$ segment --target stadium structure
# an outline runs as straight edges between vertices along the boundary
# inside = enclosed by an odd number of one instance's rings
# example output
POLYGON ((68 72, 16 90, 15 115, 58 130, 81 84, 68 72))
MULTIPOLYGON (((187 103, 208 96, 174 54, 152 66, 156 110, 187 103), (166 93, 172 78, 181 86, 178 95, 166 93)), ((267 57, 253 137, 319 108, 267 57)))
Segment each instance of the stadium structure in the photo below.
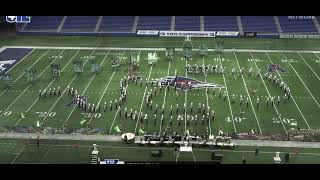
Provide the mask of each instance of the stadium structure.
POLYGON ((320 74, 320 16, 2 16, 0 31, 0 163, 7 164, 49 163, 112 164, 148 163, 152 162, 165 163, 267 164, 307 164, 320 163, 319 153, 320 143, 320 94, 319 90, 320 74))

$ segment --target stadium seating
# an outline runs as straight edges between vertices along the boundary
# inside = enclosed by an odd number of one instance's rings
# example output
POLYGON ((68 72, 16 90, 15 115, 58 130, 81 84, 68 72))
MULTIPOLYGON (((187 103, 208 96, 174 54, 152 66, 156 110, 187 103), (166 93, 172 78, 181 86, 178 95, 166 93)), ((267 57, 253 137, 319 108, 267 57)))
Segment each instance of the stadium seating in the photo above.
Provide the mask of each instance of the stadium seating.
POLYGON ((277 33, 277 31, 276 26, 274 21, 273 16, 241 16, 241 20, 244 33, 245 32, 272 33, 277 33))
POLYGON ((131 32, 133 27, 135 17, 133 16, 104 16, 101 22, 100 27, 100 31, 109 32, 131 32))
POLYGON ((137 30, 170 30, 171 25, 171 21, 172 17, 170 16, 140 16, 138 23, 137 30))
POLYGON ((178 30, 189 31, 200 31, 200 16, 176 16, 175 25, 175 30, 180 31, 178 30))
MULTIPOLYGON (((135 21, 135 16, 103 16, 99 25, 99 16, 67 16, 67 17, 61 29, 58 33, 92 33, 96 30, 100 33, 105 33, 122 34, 120 33, 134 34, 133 30, 135 21)), ((240 16, 242 27, 244 32, 256 32, 262 34, 274 34, 278 33, 275 22, 272 16, 240 16)), ((21 24, 17 24, 17 31, 32 32, 57 32, 59 26, 63 20, 63 16, 32 16, 31 21, 28 25, 21 24)), ((284 33, 295 33, 318 34, 315 24, 312 19, 302 19, 295 15, 296 18, 289 18, 289 16, 279 16, 279 21, 281 28, 284 33)), ((239 31, 238 22, 236 16, 203 16, 203 26, 205 31, 239 31)), ((137 26, 136 30, 171 30, 172 16, 140 16, 137 22, 137 26)), ((200 20, 200 16, 176 16, 173 26, 176 31, 200 31, 201 24, 200 20)), ((317 16, 318 21, 320 22, 320 17, 317 16)))
POLYGON ((294 32, 297 33, 301 32, 306 33, 318 33, 316 28, 312 19, 305 19, 293 18, 295 19, 290 18, 287 16, 278 16, 279 20, 282 31, 286 33, 290 33, 294 32))
POLYGON ((237 23, 237 20, 235 16, 204 16, 204 30, 207 31, 239 31, 237 23))
POLYGON ((62 31, 70 31, 87 32, 91 32, 95 29, 99 16, 67 16, 67 18, 62 28, 62 31))
POLYGON ((63 18, 63 16, 32 16, 31 19, 31 23, 30 23, 23 29, 26 30, 33 30, 50 31, 56 31, 60 23, 63 18))

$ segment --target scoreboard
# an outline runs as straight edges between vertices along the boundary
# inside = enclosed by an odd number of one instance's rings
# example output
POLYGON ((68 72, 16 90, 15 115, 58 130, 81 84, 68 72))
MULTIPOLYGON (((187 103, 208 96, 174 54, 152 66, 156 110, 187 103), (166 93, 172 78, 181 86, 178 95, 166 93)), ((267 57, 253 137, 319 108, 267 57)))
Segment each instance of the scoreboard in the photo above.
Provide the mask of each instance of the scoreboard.
POLYGON ((100 164, 106 164, 108 165, 113 164, 124 164, 124 161, 119 161, 119 159, 107 159, 100 161, 100 164))

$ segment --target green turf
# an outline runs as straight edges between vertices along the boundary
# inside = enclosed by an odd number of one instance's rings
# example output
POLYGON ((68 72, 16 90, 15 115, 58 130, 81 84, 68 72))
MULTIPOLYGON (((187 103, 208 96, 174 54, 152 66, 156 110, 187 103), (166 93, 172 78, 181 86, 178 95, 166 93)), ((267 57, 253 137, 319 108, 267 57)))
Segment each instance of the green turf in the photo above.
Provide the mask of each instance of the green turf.
MULTIPOLYGON (((286 53, 274 52, 270 53, 258 52, 246 52, 224 52, 221 56, 211 51, 203 59, 196 51, 190 64, 221 65, 227 68, 227 75, 209 75, 205 77, 201 75, 188 74, 188 77, 211 83, 216 83, 227 87, 230 99, 234 93, 237 99, 234 104, 219 97, 218 92, 214 95, 212 90, 209 90, 207 95, 205 90, 194 90, 186 92, 178 90, 177 99, 173 87, 167 93, 163 90, 161 94, 153 98, 153 104, 164 105, 166 111, 162 127, 159 118, 155 125, 153 121, 154 112, 147 108, 144 99, 144 92, 148 92, 152 88, 133 84, 128 84, 128 101, 121 107, 131 109, 148 114, 148 124, 124 118, 123 112, 121 117, 114 110, 101 113, 92 118, 86 118, 94 128, 105 128, 109 134, 116 134, 112 129, 118 125, 123 132, 136 132, 142 127, 149 133, 171 132, 175 131, 182 135, 187 128, 191 132, 216 134, 221 128, 230 133, 250 132, 252 128, 263 134, 283 134, 291 128, 303 128, 320 129, 320 124, 318 120, 320 96, 319 89, 320 64, 319 54, 307 53, 286 53), (256 69, 260 68, 264 73, 269 64, 280 64, 287 72, 281 74, 281 78, 290 86, 294 98, 286 104, 282 102, 274 107, 266 107, 265 99, 268 95, 275 96, 283 95, 279 88, 274 86, 268 81, 255 76, 256 69), (192 121, 188 126, 183 121, 179 127, 175 110, 176 103, 180 108, 180 115, 185 116, 181 108, 186 101, 187 107, 187 114, 189 114, 189 106, 192 101, 196 112, 198 103, 208 104, 216 113, 216 120, 203 123, 199 122, 196 126, 192 121), (254 70, 254 74, 251 78, 246 75, 234 78, 230 73, 232 68, 238 69, 243 66, 246 72, 251 66, 254 70), (240 118, 239 94, 244 97, 243 106, 245 114, 240 118), (173 105, 173 126, 169 127, 168 109, 173 105), (276 120, 277 112, 281 113, 283 118, 290 119, 280 122, 276 120), (252 101, 246 109, 245 100, 249 93, 252 101), (256 108, 256 97, 260 97, 260 108, 256 108), (252 90, 257 90, 257 94, 251 94, 252 90), (298 125, 291 125, 292 121, 296 121, 298 125)), ((141 59, 139 73, 145 81, 150 75, 150 80, 176 74, 186 76, 185 65, 187 61, 181 60, 182 52, 176 52, 173 61, 166 60, 164 51, 157 51, 160 58, 159 62, 153 66, 147 65, 147 51, 99 50, 72 50, 36 49, 10 71, 16 81, 13 87, 7 90, 4 84, 0 84, 1 95, 0 109, 3 113, 0 117, 0 126, 35 126, 36 121, 42 121, 46 127, 60 127, 81 128, 80 121, 84 116, 78 108, 73 109, 64 105, 72 99, 67 95, 44 100, 37 100, 38 89, 52 88, 60 86, 62 91, 70 84, 82 94, 90 97, 90 103, 102 105, 105 101, 109 106, 109 101, 119 97, 119 80, 127 74, 124 67, 119 71, 113 72, 110 66, 111 56, 123 55, 127 60, 130 54, 140 54, 141 59), (78 75, 73 72, 72 60, 80 60, 87 61, 86 56, 90 56, 102 64, 101 72, 96 74, 91 73, 89 62, 85 65, 84 72, 78 75), (30 85, 23 74, 24 69, 33 65, 41 75, 35 84, 30 85), (63 71, 61 77, 54 80, 51 76, 51 71, 49 66, 52 62, 60 64, 63 71), (27 119, 21 119, 20 113, 27 111, 27 119), (45 119, 38 114, 42 112, 50 113, 45 119), (60 58, 54 58, 59 55, 63 56, 60 58)), ((1 45, 34 45, 57 46, 95 46, 100 42, 99 46, 127 47, 182 47, 182 39, 142 38, 80 37, 43 37, 17 36, 18 37, 2 38, 1 45)), ((225 39, 225 48, 274 49, 316 49, 320 47, 317 40, 283 40, 261 39, 225 39)), ((194 44, 195 48, 201 43, 208 43, 210 48, 216 44, 214 40, 195 39, 194 44)))

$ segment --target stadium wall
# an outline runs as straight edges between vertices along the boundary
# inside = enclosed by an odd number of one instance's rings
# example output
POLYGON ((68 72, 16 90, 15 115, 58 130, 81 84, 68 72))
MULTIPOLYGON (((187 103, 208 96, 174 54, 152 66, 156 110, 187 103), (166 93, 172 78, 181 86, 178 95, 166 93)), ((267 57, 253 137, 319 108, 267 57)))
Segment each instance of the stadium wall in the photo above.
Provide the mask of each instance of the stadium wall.
MULTIPOLYGON (((35 35, 54 36, 60 36, 58 35, 65 36, 104 36, 123 37, 159 37, 159 35, 138 34, 135 32, 49 32, 21 31, 17 31, 16 34, 21 35, 35 35)), ((279 35, 277 34, 260 34, 258 33, 256 37, 257 38, 279 38, 279 35)), ((234 38, 236 37, 234 36, 218 36, 217 37, 230 38, 234 38)), ((240 35, 240 33, 236 38, 247 38, 243 35, 240 35)))

